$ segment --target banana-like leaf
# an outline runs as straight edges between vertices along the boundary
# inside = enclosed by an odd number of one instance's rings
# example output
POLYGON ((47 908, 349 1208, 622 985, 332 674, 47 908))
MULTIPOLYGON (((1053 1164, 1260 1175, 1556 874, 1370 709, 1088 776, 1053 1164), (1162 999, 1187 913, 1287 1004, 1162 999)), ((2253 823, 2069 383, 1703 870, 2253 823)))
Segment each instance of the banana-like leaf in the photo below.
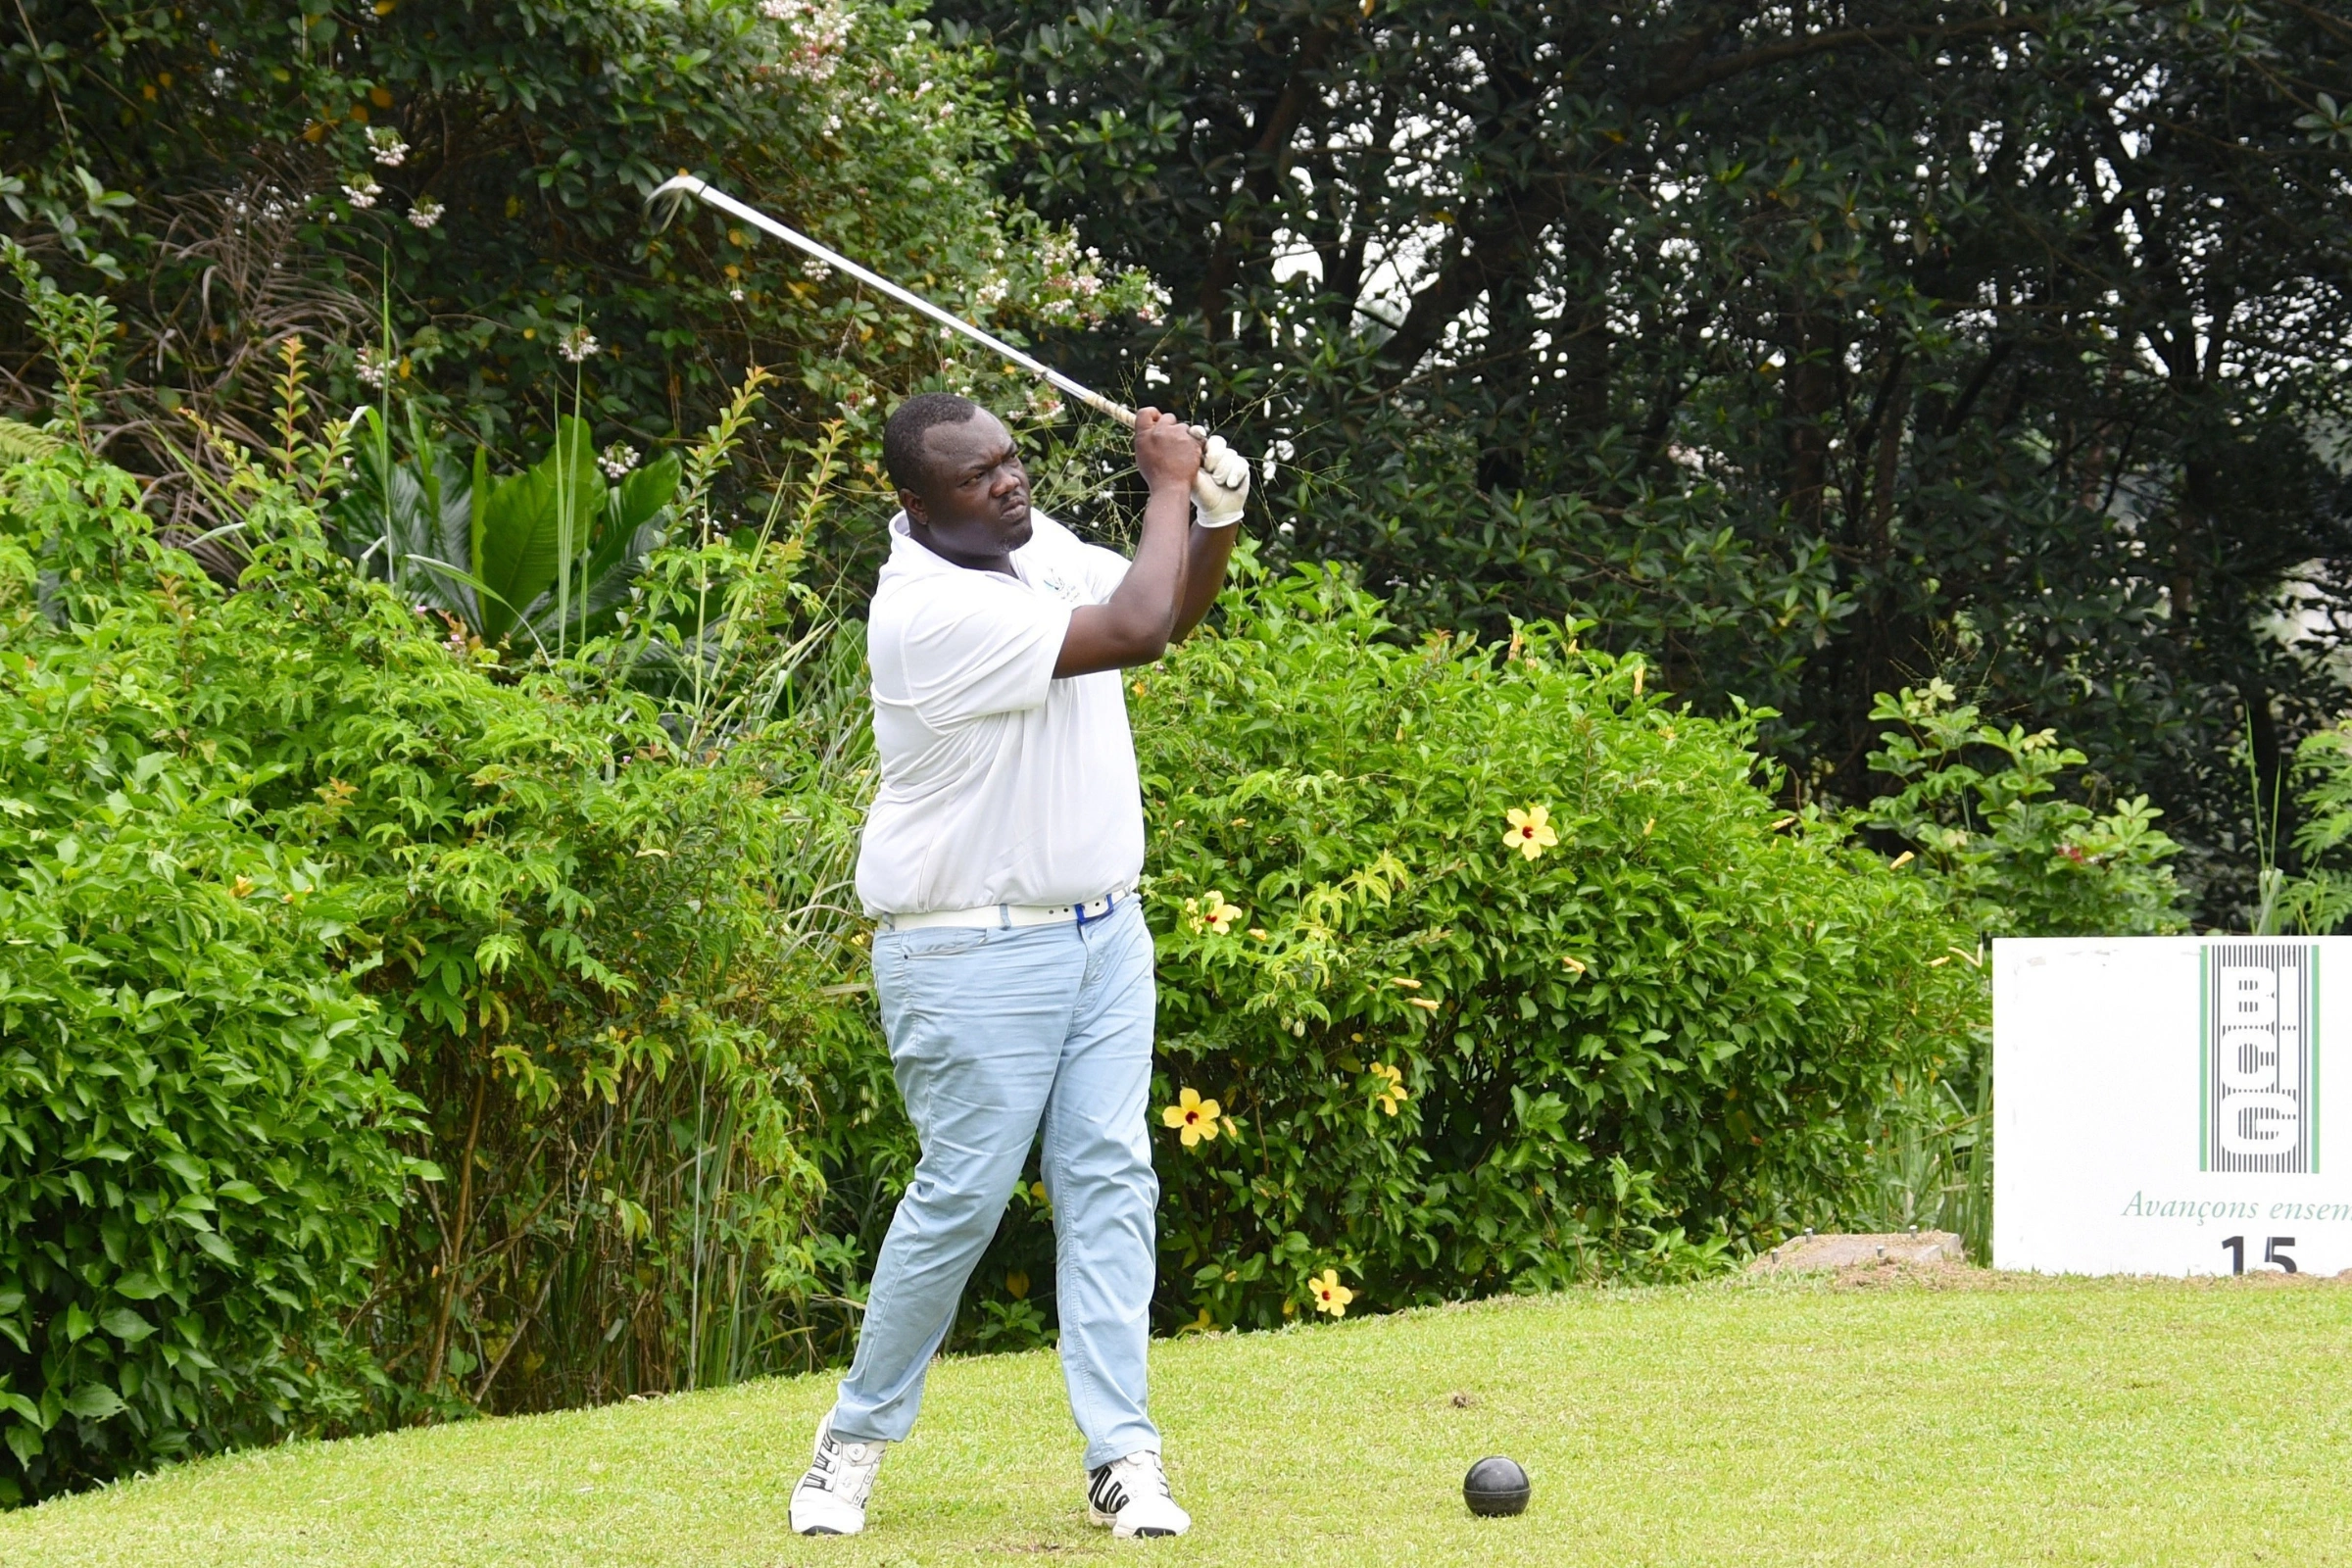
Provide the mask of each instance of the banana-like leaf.
POLYGON ((545 462, 509 478, 493 479, 488 475, 486 454, 477 449, 472 493, 470 542, 474 575, 498 600, 483 605, 480 636, 495 644, 513 630, 517 617, 512 607, 530 604, 555 583, 560 566, 557 492, 552 466, 545 462))
POLYGON ((581 642, 611 629, 614 612, 624 605, 645 558, 664 541, 668 507, 679 487, 681 466, 675 454, 666 454, 607 490, 596 477, 587 424, 566 419, 560 426, 557 453, 580 489, 579 516, 592 526, 574 524, 576 545, 564 591, 549 590, 529 606, 522 617, 542 644, 553 647, 581 642))
POLYGON ((487 451, 476 450, 469 473, 434 437, 414 407, 407 416, 408 460, 395 458, 391 431, 376 410, 365 410, 353 436, 353 478, 333 508, 338 543, 365 570, 392 580, 409 601, 454 615, 483 641, 495 644, 521 635, 552 650, 609 630, 648 554, 662 543, 670 506, 681 482, 679 458, 667 454, 610 488, 603 481, 586 421, 564 417, 543 459, 522 473, 503 478, 490 473, 487 451))
POLYGON ((559 632, 578 615, 570 603, 579 584, 579 565, 590 553, 598 525, 608 509, 607 488, 597 467, 589 424, 576 418, 562 417, 548 455, 524 473, 496 483, 474 512, 472 537, 475 573, 507 606, 529 608, 485 611, 482 635, 491 642, 508 636, 520 618, 559 632), (539 602, 544 598, 553 602, 556 613, 547 616, 539 602))

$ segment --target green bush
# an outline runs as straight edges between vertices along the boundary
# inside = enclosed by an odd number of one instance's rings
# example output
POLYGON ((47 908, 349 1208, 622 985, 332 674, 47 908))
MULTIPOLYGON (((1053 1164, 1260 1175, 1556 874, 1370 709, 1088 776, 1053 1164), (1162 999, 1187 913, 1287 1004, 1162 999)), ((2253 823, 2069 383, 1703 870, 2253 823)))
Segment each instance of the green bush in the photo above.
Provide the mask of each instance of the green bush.
POLYGON ((2144 795, 2113 802, 2103 813, 2058 793, 2066 771, 2085 764, 2085 754, 2060 743, 2054 732, 1984 724, 1975 704, 1955 705, 1955 689, 1937 679, 1924 688, 1879 696, 1870 716, 1901 725, 1881 735, 1886 749, 1870 755, 1870 768, 1901 783, 1898 793, 1874 799, 1866 824, 1897 835, 1912 846, 1944 891, 1955 916, 1981 936, 2152 935, 2183 931, 2182 895, 2169 863, 2178 846, 2152 824, 2162 813, 2144 795))
MULTIPOLYGON (((1200 635, 1131 686, 1150 828, 1147 907, 1158 937, 1160 1003, 1154 1129, 1163 1189, 1161 1326, 1270 1325, 1315 1308, 1326 1269, 1372 1309, 1621 1274, 1695 1272, 1871 1196, 1873 1152, 1905 1090, 1965 1054, 1985 998, 1927 879, 1847 847, 1836 820, 1776 807, 1751 725, 1698 719, 1647 689, 1642 663, 1582 651, 1559 629, 1530 625, 1506 648, 1457 638, 1399 644, 1372 599, 1336 576, 1304 572, 1229 593, 1222 633, 1200 635), (1191 1141, 1161 1121, 1187 1092, 1217 1103, 1191 1141)), ((983 1264, 962 1342, 1018 1340, 1054 1256, 1042 1192, 1027 1191, 983 1264)), ((829 1134, 864 1117, 845 1162, 904 1172, 904 1151, 872 1109, 881 1082, 836 1078, 829 1134)), ((837 1204, 831 1224, 871 1228, 889 1209, 869 1186, 861 1212, 837 1204)))
POLYGON ((397 453, 392 430, 378 409, 363 409, 350 478, 328 511, 336 545, 365 572, 392 583, 403 598, 430 608, 478 641, 564 653, 614 627, 648 555, 663 542, 680 477, 680 458, 670 452, 640 467, 636 451, 618 444, 602 457, 591 449, 587 422, 564 416, 544 459, 518 475, 492 476, 486 451, 477 447, 470 470, 434 436, 413 403, 406 410, 407 453, 397 453))
POLYGON ((350 1415, 365 1396, 367 1368, 343 1339, 340 1318, 367 1295, 384 1227, 420 1163, 398 1149, 417 1106, 388 1076, 399 1059, 394 1022, 338 971, 353 951, 356 901, 313 858, 257 826, 256 798, 280 785, 287 768, 209 737, 204 691, 183 662, 191 627, 214 596, 191 563, 152 549, 127 476, 64 457, 0 480, 0 1504, 101 1479, 181 1452, 350 1415))
MULTIPOLYGON (((763 710, 721 731, 617 684, 621 658, 514 664, 346 570, 318 545, 316 517, 299 512, 277 526, 303 545, 257 565, 206 622, 185 662, 211 692, 218 733, 286 770, 256 802, 264 827, 351 888, 364 986, 400 1019, 410 1059, 402 1079, 425 1105, 422 1147, 452 1177, 421 1194, 389 1244, 384 1292, 362 1327, 405 1396, 434 1410, 546 1408, 726 1380, 792 1358, 814 1180, 793 1138, 803 1112, 796 1056, 814 1006, 808 958, 825 940, 803 916, 817 866, 802 855, 810 824, 836 812, 808 720, 763 710)), ((704 583, 733 570, 727 634, 706 643, 697 668, 721 680, 725 646, 767 648, 797 551, 767 548, 758 570, 726 542, 677 551, 704 583)), ((636 624, 645 634, 670 620, 657 604, 636 624)), ((656 599, 670 558, 656 559, 656 599)))
POLYGON ((722 625, 692 626, 704 696, 733 703, 725 715, 660 707, 622 684, 623 658, 513 666, 337 560, 294 487, 248 464, 227 491, 257 544, 237 593, 220 592, 186 558, 158 550, 128 476, 67 453, 11 469, 5 503, 9 757, 0 762, 0 828, 12 913, 0 1122, 0 1191, 16 1205, 0 1291, 0 1352, 18 1491, 39 1493, 286 1426, 344 1429, 424 1414, 579 1403, 803 1364, 816 1180, 797 1142, 808 1095, 799 1059, 824 1001, 840 848, 854 840, 855 796, 827 770, 841 713, 791 700, 794 649, 771 621, 794 611, 797 545, 701 545, 658 562, 643 627, 669 627, 663 574, 721 589, 722 625), (178 1303, 140 1341, 130 1304, 161 1290, 178 1303), (106 1357, 170 1365, 194 1394, 148 1370, 105 1383, 106 1357))

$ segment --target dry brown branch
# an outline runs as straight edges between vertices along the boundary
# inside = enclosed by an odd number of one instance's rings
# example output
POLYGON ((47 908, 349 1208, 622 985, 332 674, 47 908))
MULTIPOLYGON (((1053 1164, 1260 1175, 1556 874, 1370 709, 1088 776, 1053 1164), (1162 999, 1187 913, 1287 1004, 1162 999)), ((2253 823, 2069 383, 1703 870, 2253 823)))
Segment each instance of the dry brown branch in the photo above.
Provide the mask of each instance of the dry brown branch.
MULTIPOLYGON (((305 339, 314 353, 365 344, 375 330, 375 307, 367 294, 319 275, 300 241, 307 196, 332 176, 307 148, 261 165, 236 188, 169 198, 166 220, 145 268, 144 299, 132 287, 115 292, 123 333, 93 435, 96 448, 148 482, 147 510, 167 542, 188 547, 212 575, 230 582, 243 562, 220 541, 195 542, 229 519, 217 514, 213 497, 230 474, 216 442, 198 434, 200 427, 249 451, 264 452, 281 444, 274 429, 276 362, 288 338, 305 339)), ((26 366, 0 367, 0 411, 44 416, 48 397, 26 366)), ((28 242, 44 265, 64 259, 28 242)))

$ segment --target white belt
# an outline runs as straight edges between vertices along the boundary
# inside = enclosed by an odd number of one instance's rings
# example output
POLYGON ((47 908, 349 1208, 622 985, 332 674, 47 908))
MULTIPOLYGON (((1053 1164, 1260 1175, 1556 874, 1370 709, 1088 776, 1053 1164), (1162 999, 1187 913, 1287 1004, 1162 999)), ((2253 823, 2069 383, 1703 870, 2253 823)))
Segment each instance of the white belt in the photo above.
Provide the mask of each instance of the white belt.
POLYGON ((974 927, 1005 929, 1073 922, 1082 927, 1105 917, 1129 893, 1122 888, 1103 897, 1081 904, 1054 906, 1007 904, 907 914, 884 914, 877 919, 880 930, 908 930, 935 927, 974 927))

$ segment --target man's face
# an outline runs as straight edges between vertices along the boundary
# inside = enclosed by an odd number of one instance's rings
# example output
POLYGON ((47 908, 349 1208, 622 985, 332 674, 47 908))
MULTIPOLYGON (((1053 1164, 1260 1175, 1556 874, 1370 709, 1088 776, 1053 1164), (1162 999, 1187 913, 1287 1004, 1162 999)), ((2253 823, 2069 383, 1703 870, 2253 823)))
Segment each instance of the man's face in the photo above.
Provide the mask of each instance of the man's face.
POLYGON ((923 434, 926 472, 922 490, 902 489, 899 496, 910 522, 924 531, 923 543, 962 564, 996 561, 1026 544, 1033 534, 1028 480, 1009 431, 994 416, 983 410, 961 423, 931 425, 923 434))

